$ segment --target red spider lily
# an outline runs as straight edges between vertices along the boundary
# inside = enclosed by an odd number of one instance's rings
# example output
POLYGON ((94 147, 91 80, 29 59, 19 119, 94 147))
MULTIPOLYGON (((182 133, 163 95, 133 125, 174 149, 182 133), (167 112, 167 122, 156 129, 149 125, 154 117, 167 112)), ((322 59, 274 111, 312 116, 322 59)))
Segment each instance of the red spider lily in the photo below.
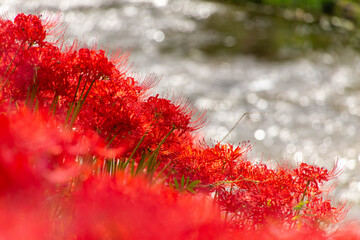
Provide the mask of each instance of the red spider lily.
POLYGON ((117 146, 124 143, 126 138, 126 143, 131 146, 136 145, 146 130, 142 127, 142 119, 140 114, 141 108, 140 109, 141 104, 140 100, 143 92, 142 88, 133 80, 133 78, 127 77, 119 72, 115 73, 112 79, 105 80, 96 82, 93 87, 87 98, 87 100, 82 107, 77 125, 86 131, 94 131, 110 141, 113 138, 111 146, 117 146))
POLYGON ((192 119, 196 113, 196 109, 189 103, 183 103, 180 98, 177 103, 173 104, 170 100, 163 98, 159 98, 159 94, 153 97, 149 97, 143 105, 144 111, 145 116, 149 115, 152 118, 148 120, 153 128, 165 127, 168 130, 172 128, 185 132, 186 131, 194 132, 200 129, 204 126, 206 120, 201 112, 199 119, 192 119), (148 111, 150 113, 145 113, 148 111))
POLYGON ((296 184, 296 186, 300 188, 299 189, 300 192, 304 192, 305 187, 311 190, 307 190, 307 195, 316 195, 317 192, 318 194, 319 188, 319 184, 321 184, 330 180, 336 177, 337 173, 335 172, 336 168, 335 168, 330 172, 329 173, 327 169, 321 168, 317 166, 309 165, 305 163, 301 163, 301 164, 298 169, 294 169, 294 174, 297 176, 295 180, 296 184))
MULTIPOLYGON (((59 85, 62 78, 59 78, 61 75, 63 64, 60 66, 61 57, 59 48, 44 40, 49 31, 48 27, 53 27, 58 24, 53 20, 45 21, 34 15, 19 14, 15 19, 13 24, 10 20, 0 19, 0 24, 2 27, 0 31, 0 37, 1 41, 0 46, 0 75, 2 80, 1 85, 1 94, 2 101, 11 101, 24 100, 29 94, 29 89, 34 94, 40 85, 42 91, 47 90, 54 90, 54 88, 50 89, 45 88, 48 82, 52 82, 56 79, 59 85), (41 84, 37 84, 40 80, 41 84)), ((43 97, 54 96, 53 92, 47 93, 42 92, 43 97)), ((49 84, 55 87, 56 84, 49 84)))
POLYGON ((182 195, 158 185, 153 186, 149 186, 147 180, 143 178, 131 178, 124 176, 120 176, 116 179, 100 178, 92 178, 84 182, 80 190, 75 193, 69 207, 64 209, 70 211, 72 217, 69 223, 67 234, 75 239, 97 239, 101 238, 106 239, 225 239, 229 233, 226 226, 219 217, 220 216, 218 211, 211 202, 201 198, 196 199, 189 195, 182 195))
MULTIPOLYGON (((283 166, 271 169, 264 163, 255 164, 247 159, 251 146, 247 141, 236 147, 230 144, 217 144, 213 147, 195 143, 197 131, 205 124, 204 114, 198 114, 194 107, 182 99, 175 101, 148 95, 149 88, 153 86, 153 77, 141 84, 127 66, 127 54, 123 54, 116 59, 107 57, 103 50, 80 48, 75 44, 67 49, 57 45, 61 39, 50 40, 52 34, 58 34, 58 19, 44 18, 33 15, 19 14, 13 22, 0 17, 0 211, 10 215, 8 224, 0 215, 0 238, 9 239, 23 238, 28 234, 37 239, 48 238, 38 234, 49 229, 49 239, 56 235, 60 239, 223 239, 235 238, 270 239, 327 239, 330 235, 335 239, 341 239, 341 229, 332 235, 324 232, 341 220, 346 211, 343 205, 334 205, 327 196, 328 190, 323 186, 337 175, 335 168, 331 171, 304 163, 293 169, 283 166), (23 219, 37 219, 42 226, 32 223, 25 226, 25 231, 18 234, 16 227, 8 227, 10 223, 26 224, 23 219), (146 175, 147 179, 134 177, 136 173, 133 168, 146 175), (170 191, 167 186, 174 186, 179 192, 170 191), (166 185, 156 185, 160 177, 166 185), (110 170, 105 171, 108 161, 112 164, 110 170), (97 176, 99 169, 108 176, 97 176), (20 201, 29 197, 28 204, 20 201), (195 195, 185 194, 185 189, 195 195), (14 207, 5 210, 7 205, 14 207), (7 226, 6 232, 1 226, 7 226)), ((347 229, 343 232, 355 239, 360 235, 347 229)))
POLYGON ((220 213, 213 203, 204 197, 178 193, 159 185, 150 186, 147 179, 140 177, 130 177, 126 175, 118 175, 117 178, 108 178, 107 176, 91 177, 83 182, 79 182, 69 198, 61 198, 53 203, 46 201, 34 192, 30 202, 19 201, 5 202, 0 199, 0 210, 8 216, 0 215, 0 237, 7 239, 65 239, 139 239, 250 239, 258 240, 301 239, 327 240, 334 239, 359 239, 360 235, 356 228, 340 228, 332 233, 326 233, 318 228, 304 227, 300 226, 295 229, 288 229, 282 225, 270 224, 256 230, 242 230, 238 228, 232 228, 221 219, 220 213), (56 207, 56 212, 49 210, 56 207), (32 220, 34 221, 26 221, 22 219, 32 220), (49 213, 54 213, 51 217, 49 213))
POLYGON ((49 208, 46 207, 47 202, 45 197, 40 198, 37 189, 32 189, 34 190, 26 195, 20 193, 17 199, 11 198, 12 199, 7 199, 2 196, 0 198, 0 209, 1 213, 0 218, 0 239, 15 240, 25 239, 32 240, 45 240, 54 239, 52 230, 53 226, 50 216, 49 208))
MULTIPOLYGON (((337 222, 343 218, 347 211, 344 207, 344 205, 336 207, 332 206, 329 199, 320 199, 312 196, 321 196, 326 197, 326 190, 321 188, 314 189, 311 184, 302 185, 302 191, 299 191, 298 179, 303 177, 296 174, 298 169, 294 170, 295 174, 286 169, 280 168, 273 170, 269 170, 265 165, 260 164, 246 168, 246 172, 241 170, 241 177, 243 180, 235 182, 230 192, 223 189, 220 192, 221 202, 227 204, 226 200, 229 196, 236 195, 232 198, 230 211, 234 214, 230 214, 235 222, 246 228, 270 222, 276 222, 290 227, 295 225, 304 224, 308 226, 313 226, 319 223, 325 224, 337 222)), ((321 170, 327 174, 322 176, 328 180, 333 177, 332 173, 321 170)))
MULTIPOLYGON (((146 149, 153 150, 173 128, 174 133, 169 136, 165 144, 167 152, 183 142, 185 137, 189 140, 189 134, 200 128, 203 123, 204 116, 200 115, 197 120, 192 119, 196 113, 190 105, 180 101, 174 104, 168 100, 157 96, 146 99, 144 97, 150 85, 137 83, 128 71, 126 65, 126 54, 116 60, 107 58, 103 50, 91 50, 84 48, 77 50, 75 45, 63 51, 52 43, 46 41, 46 35, 37 39, 32 35, 37 31, 44 32, 46 28, 56 25, 54 21, 44 22, 42 27, 42 20, 37 16, 20 14, 11 28, 4 28, 4 33, 18 29, 18 25, 26 25, 26 34, 20 38, 17 33, 11 38, 7 38, 10 48, 2 47, 3 59, 0 64, 0 75, 3 81, 1 91, 2 107, 14 102, 19 105, 26 105, 31 107, 49 109, 55 114, 56 118, 64 120, 70 127, 75 126, 77 132, 89 134, 97 133, 109 142, 113 148, 125 144, 132 151, 143 136, 147 135, 144 144, 139 148, 138 155, 146 149), (23 42, 32 43, 23 46, 23 42)), ((4 26, 11 25, 8 20, 1 20, 4 26)))
POLYGON ((203 185, 208 185, 210 186, 221 181, 231 181, 236 179, 237 177, 235 170, 240 162, 245 161, 247 154, 251 149, 247 141, 242 144, 242 145, 235 148, 231 145, 225 145, 217 144, 213 147, 209 147, 208 145, 202 145, 198 146, 194 145, 186 145, 185 148, 180 151, 178 156, 175 160, 174 165, 175 176, 180 177, 183 175, 189 176, 191 180, 200 180, 203 185))
POLYGON ((154 97, 149 97, 146 102, 145 101, 143 105, 145 116, 152 117, 148 121, 155 129, 160 127, 165 128, 165 132, 167 132, 172 128, 181 130, 186 131, 190 127, 189 124, 191 119, 189 116, 182 114, 179 110, 179 106, 176 106, 167 99, 159 98, 158 95, 154 97), (146 115, 146 111, 150 111, 147 113, 146 115))
POLYGON ((173 169, 175 173, 173 177, 180 179, 182 175, 189 177, 191 181, 200 180, 205 190, 215 194, 215 198, 225 212, 226 218, 238 227, 246 229, 250 229, 273 223, 280 224, 290 227, 297 225, 299 221, 309 226, 319 223, 336 223, 343 217, 347 210, 342 206, 333 207, 328 199, 321 200, 317 196, 325 196, 326 190, 319 186, 336 176, 335 168, 330 172, 320 167, 303 164, 293 170, 287 169, 280 166, 276 169, 270 169, 264 164, 253 164, 247 158, 247 153, 250 149, 247 143, 234 149, 232 145, 223 145, 217 144, 213 148, 207 147, 186 147, 176 159, 173 169))
POLYGON ((91 137, 80 136, 71 132, 46 114, 41 114, 40 112, 32 113, 25 109, 15 113, 8 116, 0 115, 0 164, 1 168, 0 185, 0 192, 48 182, 63 182, 67 181, 79 173, 79 161, 87 161, 89 158, 91 164, 94 155, 99 157, 97 158, 112 157, 119 154, 120 149, 107 150, 105 146, 100 139, 95 136, 91 137))
POLYGON ((60 131, 55 124, 39 114, 34 115, 25 110, 9 116, 1 115, 0 120, 1 136, 0 140, 1 156, 1 167, 2 171, 1 178, 1 191, 6 191, 27 186, 31 186, 42 183, 47 174, 49 174, 51 169, 70 160, 74 164, 75 156, 83 150, 78 151, 74 142, 68 132, 60 131))
POLYGON ((146 101, 141 103, 141 107, 140 114, 145 136, 144 141, 139 149, 140 153, 146 150, 146 148, 155 149, 164 137, 168 135, 161 149, 162 149, 163 154, 170 158, 175 154, 180 151, 182 144, 191 142, 193 137, 191 135, 203 126, 205 119, 202 115, 197 119, 193 119, 193 117, 196 112, 195 108, 189 104, 184 104, 180 101, 173 103, 169 100, 156 95, 155 97, 149 97, 146 101))
POLYGON ((27 42, 30 46, 34 44, 42 44, 46 36, 46 33, 41 20, 36 16, 34 15, 26 15, 22 13, 16 16, 14 20, 15 27, 16 27, 18 31, 16 32, 17 36, 15 37, 21 42, 27 42))

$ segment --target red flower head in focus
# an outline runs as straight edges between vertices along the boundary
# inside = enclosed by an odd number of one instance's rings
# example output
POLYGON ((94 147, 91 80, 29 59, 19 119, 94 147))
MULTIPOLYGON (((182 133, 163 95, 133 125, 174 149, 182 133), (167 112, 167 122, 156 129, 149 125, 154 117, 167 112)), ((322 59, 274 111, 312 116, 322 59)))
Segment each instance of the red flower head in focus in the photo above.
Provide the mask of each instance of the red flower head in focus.
POLYGON ((44 28, 42 22, 38 16, 30 14, 31 15, 26 15, 23 13, 21 13, 16 16, 14 20, 14 24, 17 30, 16 35, 16 39, 21 42, 27 42, 29 46, 30 46, 36 43, 37 44, 42 44, 45 39, 46 35, 45 29, 44 28))

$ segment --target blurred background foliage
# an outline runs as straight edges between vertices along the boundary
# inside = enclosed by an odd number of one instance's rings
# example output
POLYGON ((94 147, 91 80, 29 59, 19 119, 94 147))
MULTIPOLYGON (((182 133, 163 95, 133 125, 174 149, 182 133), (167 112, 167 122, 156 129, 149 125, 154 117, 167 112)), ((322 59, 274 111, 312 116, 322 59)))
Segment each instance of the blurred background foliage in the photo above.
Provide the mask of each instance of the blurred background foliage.
MULTIPOLYGON (((351 47, 357 51, 360 51, 360 32, 358 27, 360 23, 360 3, 355 0, 208 0, 209 2, 220 3, 224 4, 227 9, 233 9, 225 14, 218 12, 212 15, 205 21, 199 21, 199 27, 206 31, 210 29, 214 33, 223 35, 219 37, 200 45, 200 49, 204 52, 213 55, 249 54, 273 59, 274 60, 284 60, 308 53, 311 51, 342 51, 344 47, 347 48, 351 47)), ((167 50, 165 45, 162 50, 167 50)), ((209 38, 212 37, 210 31, 209 38)))
POLYGON ((284 8, 293 8, 291 9, 300 8, 318 15, 325 14, 332 15, 348 19, 352 21, 358 22, 360 19, 360 4, 358 0, 219 0, 224 1, 229 3, 241 5, 245 4, 249 2, 277 7, 284 8))

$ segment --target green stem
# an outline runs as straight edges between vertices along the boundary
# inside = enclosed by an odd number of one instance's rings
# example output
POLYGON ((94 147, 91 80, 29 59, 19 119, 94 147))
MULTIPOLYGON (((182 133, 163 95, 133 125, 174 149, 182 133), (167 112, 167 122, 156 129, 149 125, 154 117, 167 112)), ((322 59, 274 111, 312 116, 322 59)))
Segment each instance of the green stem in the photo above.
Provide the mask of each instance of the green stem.
POLYGON ((157 155, 159 152, 160 148, 164 143, 165 141, 176 128, 174 127, 173 127, 162 140, 158 145, 157 147, 152 153, 149 157, 148 160, 147 167, 148 165, 148 170, 151 176, 150 175, 150 179, 152 178, 153 174, 156 169, 155 166, 157 165, 156 163, 157 159, 157 155))
POLYGON ((71 128, 75 122, 76 119, 79 114, 82 107, 85 102, 86 99, 88 95, 89 94, 92 87, 96 80, 94 79, 91 83, 84 96, 85 97, 82 97, 85 89, 85 85, 80 97, 80 98, 75 107, 69 125, 70 129, 71 128))
POLYGON ((139 141, 138 143, 129 157, 126 163, 125 164, 125 168, 131 161, 131 173, 133 176, 134 172, 134 164, 135 160, 133 160, 133 155, 134 157, 135 153, 145 138, 146 134, 147 136, 148 131, 147 130, 139 141))
POLYGON ((15 54, 11 60, 9 65, 8 65, 6 70, 5 71, 4 75, 5 79, 2 85, 1 84, 0 93, 8 82, 9 78, 9 77, 14 71, 16 69, 16 65, 12 70, 11 72, 7 78, 6 75, 7 73, 10 69, 11 68, 14 61, 20 50, 20 48, 24 47, 22 42, 21 44, 17 50, 15 54))
POLYGON ((117 136, 117 134, 115 134, 111 139, 106 146, 106 148, 108 148, 117 136))
POLYGON ((58 103, 59 96, 56 92, 56 91, 55 89, 55 94, 50 107, 50 112, 54 117, 56 112, 56 107, 58 103))
POLYGON ((251 112, 247 112, 243 114, 240 118, 229 131, 223 138, 219 143, 223 142, 235 128, 246 115, 252 114, 251 112))
POLYGON ((36 99, 37 87, 38 87, 36 82, 37 76, 37 68, 35 68, 34 71, 34 75, 32 84, 30 85, 28 89, 27 98, 25 102, 25 103, 28 107, 30 109, 36 110, 38 103, 35 103, 35 107, 34 108, 35 97, 36 99))

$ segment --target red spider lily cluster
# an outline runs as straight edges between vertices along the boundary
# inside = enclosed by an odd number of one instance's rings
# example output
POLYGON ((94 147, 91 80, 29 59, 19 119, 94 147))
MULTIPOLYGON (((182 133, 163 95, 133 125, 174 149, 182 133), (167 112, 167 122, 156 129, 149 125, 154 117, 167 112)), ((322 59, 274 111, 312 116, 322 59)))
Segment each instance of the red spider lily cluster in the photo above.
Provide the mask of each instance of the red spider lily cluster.
POLYGON ((335 226, 348 211, 344 204, 334 204, 328 196, 330 189, 327 184, 339 174, 335 168, 329 171, 323 168, 303 163, 295 168, 283 164, 271 169, 264 163, 253 163, 247 156, 252 147, 247 141, 236 146, 219 143, 210 146, 199 140, 197 133, 206 123, 205 116, 184 100, 171 101, 158 95, 150 96, 149 90, 156 80, 152 76, 142 81, 127 68, 127 54, 108 58, 103 50, 80 48, 76 42, 70 46, 61 45, 63 34, 59 18, 44 17, 33 15, 18 14, 13 21, 5 18, 0 18, 0 211, 0 239, 231 239, 360 239, 360 232, 353 227, 347 228, 335 226))

